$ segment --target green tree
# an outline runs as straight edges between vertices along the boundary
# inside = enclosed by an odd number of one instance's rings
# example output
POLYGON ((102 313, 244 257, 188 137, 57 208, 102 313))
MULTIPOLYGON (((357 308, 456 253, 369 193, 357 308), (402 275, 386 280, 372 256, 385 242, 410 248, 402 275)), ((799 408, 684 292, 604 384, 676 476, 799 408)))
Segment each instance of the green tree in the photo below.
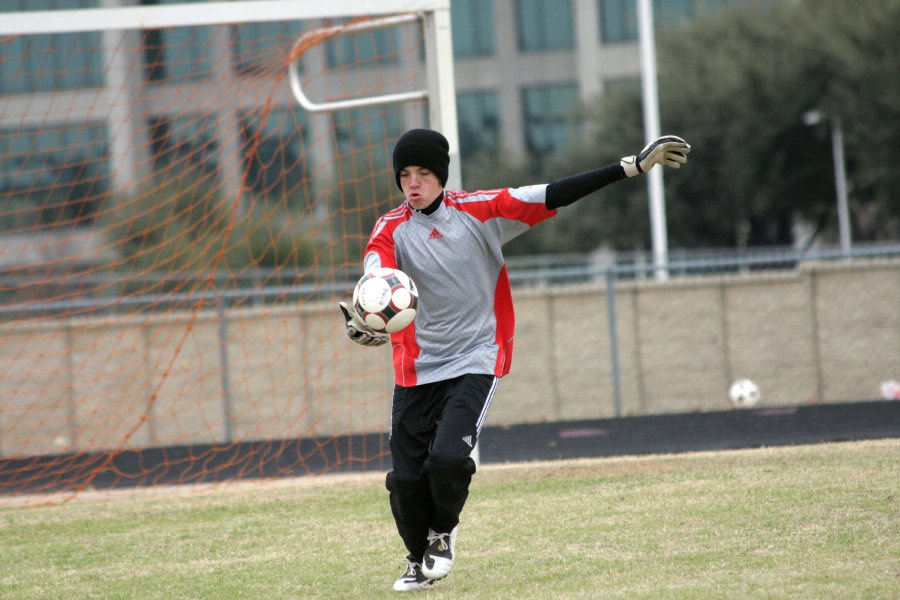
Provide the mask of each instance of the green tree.
MULTIPOLYGON (((799 220, 812 224, 822 236, 833 241, 836 235, 835 196, 829 127, 804 125, 803 114, 814 109, 840 118, 844 131, 854 240, 896 239, 900 234, 900 172, 897 168, 900 145, 900 0, 803 0, 799 2, 742 2, 659 37, 657 45, 662 132, 682 134, 695 147, 687 169, 665 172, 668 235, 671 247, 791 244, 793 225, 799 220)), ((650 247, 646 183, 643 179, 613 185, 581 203, 594 203, 594 209, 562 210, 559 217, 511 249, 516 252, 589 250, 605 243, 622 250, 650 247)), ((642 147, 643 133, 640 87, 636 85, 608 92, 586 111, 586 135, 548 163, 526 165, 532 184, 591 168, 642 147)), ((479 171, 466 172, 467 187, 484 185, 479 178, 509 171, 483 164, 479 171)))
POLYGON ((827 238, 834 239, 836 206, 829 126, 809 127, 803 123, 803 114, 814 109, 841 120, 844 132, 855 239, 874 240, 897 236, 898 176, 887 167, 896 160, 900 140, 900 102, 898 48, 900 33, 900 3, 896 0, 859 0, 851 4, 837 0, 807 0, 797 3, 778 3, 766 11, 743 6, 694 25, 686 34, 667 38, 663 47, 660 85, 665 103, 663 121, 695 143, 690 177, 678 180, 677 201, 669 207, 674 239, 683 245, 735 243, 749 229, 749 245, 786 244, 792 242, 791 227, 798 218, 814 225, 827 238))
POLYGON ((838 76, 831 82, 822 106, 826 112, 840 116, 844 127, 849 165, 854 233, 860 239, 900 239, 900 170, 896 165, 900 164, 900 0, 868 0, 849 3, 838 0, 825 0, 818 2, 807 1, 810 9, 818 12, 819 27, 816 34, 834 62, 838 76))

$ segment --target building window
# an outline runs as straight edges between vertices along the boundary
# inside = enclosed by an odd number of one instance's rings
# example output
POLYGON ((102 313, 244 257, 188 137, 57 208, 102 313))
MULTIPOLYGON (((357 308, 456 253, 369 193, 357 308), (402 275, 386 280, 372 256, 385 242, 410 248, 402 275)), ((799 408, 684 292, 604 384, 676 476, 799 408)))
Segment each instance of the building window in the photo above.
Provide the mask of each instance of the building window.
MULTIPOLYGON (((599 0, 599 11, 601 39, 604 44, 624 43, 637 41, 639 36, 638 27, 637 4, 636 0, 599 0)), ((662 31, 679 26, 702 15, 712 13, 736 0, 654 0, 653 5, 655 29, 662 31)))
MULTIPOLYGON (((389 185, 382 178, 383 171, 391 169, 391 148, 400 134, 401 122, 400 113, 395 110, 386 110, 380 106, 354 110, 337 112, 332 115, 335 150, 335 173, 342 189, 341 195, 350 193, 349 200, 342 198, 341 203, 360 201, 365 197, 372 199, 371 186, 389 185)), ((386 197, 376 199, 372 208, 383 207, 386 197)), ((378 214, 370 214, 367 218, 376 219, 378 214)), ((397 191, 392 185, 386 189, 397 191)))
POLYGON ((328 68, 337 68, 343 66, 356 65, 365 67, 369 66, 397 64, 399 60, 399 32, 397 28, 391 28, 362 33, 339 35, 325 42, 326 57, 328 68))
POLYGON ((400 134, 400 120, 397 111, 386 112, 378 107, 357 110, 336 112, 333 116, 335 138, 338 152, 342 155, 352 154, 358 151, 364 151, 384 144, 386 140, 395 140, 400 134))
MULTIPOLYGON (((103 85, 103 64, 101 34, 97 32, 79 32, 73 33, 10 36, 0 44, 0 94, 15 94, 56 91, 90 87, 99 87, 103 85)), ((0 12, 11 12, 59 9, 91 8, 97 6, 97 0, 72 0, 47 3, 30 0, 0 0, 0 12)))
POLYGON ((635 0, 600 0, 600 6, 599 15, 601 20, 600 29, 603 44, 612 44, 637 41, 638 37, 637 8, 635 0))
POLYGON ((492 91, 461 92, 457 96, 457 107, 460 150, 462 159, 470 159, 484 152, 494 150, 498 147, 500 135, 500 123, 497 92, 492 91))
POLYGON ((493 3, 485 0, 454 0, 451 4, 451 12, 453 47, 453 53, 456 58, 465 58, 492 55, 495 49, 494 44, 494 22, 493 3))
POLYGON ((109 157, 106 126, 95 123, 78 123, 64 126, 35 129, 0 130, 0 192, 4 197, 4 210, 0 218, 0 231, 25 230, 36 227, 70 226, 91 223, 102 195, 109 189, 109 157))
MULTIPOLYGON (((212 31, 210 27, 202 26, 192 26, 161 29, 145 30, 143 39, 145 60, 145 71, 147 80, 154 82, 179 82, 192 81, 209 77, 213 66, 210 51, 212 40, 212 31)), ((141 0, 142 5, 183 4, 185 0, 141 0)))
POLYGON ((517 0, 518 45, 521 52, 535 52, 573 49, 575 44, 574 35, 574 25, 571 0, 517 0))
MULTIPOLYGON (((281 68, 296 39, 303 33, 303 23, 287 21, 285 22, 257 23, 249 23, 232 27, 232 40, 234 51, 234 66, 239 75, 255 73, 268 72, 281 68)), ((302 70, 303 60, 298 65, 302 70)))
POLYGON ((577 83, 531 86, 524 89, 522 94, 523 102, 523 114, 525 122, 525 136, 527 148, 530 154, 535 157, 547 155, 562 147, 576 132, 578 127, 577 110, 578 90, 577 83))
POLYGON ((302 196, 304 183, 307 179, 308 153, 304 142, 308 139, 306 119, 307 113, 299 108, 273 109, 267 114, 245 112, 241 117, 241 131, 246 164, 247 186, 257 195, 275 200, 286 200, 289 205, 296 200, 298 204, 302 196))
POLYGON ((197 169, 203 173, 214 173, 217 169, 218 161, 216 137, 218 133, 216 121, 213 115, 197 113, 173 118, 159 116, 151 118, 149 122, 150 141, 155 165, 157 169, 197 169))

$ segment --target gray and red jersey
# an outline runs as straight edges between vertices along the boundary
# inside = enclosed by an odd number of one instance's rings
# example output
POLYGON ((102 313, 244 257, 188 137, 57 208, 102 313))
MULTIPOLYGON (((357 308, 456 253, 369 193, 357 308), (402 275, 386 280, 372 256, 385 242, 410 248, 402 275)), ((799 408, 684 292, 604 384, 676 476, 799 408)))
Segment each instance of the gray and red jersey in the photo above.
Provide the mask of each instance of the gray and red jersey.
POLYGON ((514 335, 514 311, 502 246, 538 223, 555 215, 556 211, 545 208, 546 184, 526 187, 470 192, 444 190, 443 202, 431 215, 415 211, 406 202, 383 216, 376 222, 365 250, 364 272, 380 267, 398 268, 411 277, 420 294, 416 320, 405 329, 391 336, 396 383, 404 388, 444 380, 468 373, 504 376, 510 369, 514 335))

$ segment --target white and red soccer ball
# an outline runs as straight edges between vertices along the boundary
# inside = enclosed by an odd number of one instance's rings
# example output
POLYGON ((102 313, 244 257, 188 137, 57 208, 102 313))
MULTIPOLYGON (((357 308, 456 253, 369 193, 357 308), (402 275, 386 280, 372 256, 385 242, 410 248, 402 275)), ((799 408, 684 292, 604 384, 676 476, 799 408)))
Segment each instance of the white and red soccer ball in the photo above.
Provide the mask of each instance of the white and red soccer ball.
POLYGON ((397 269, 387 268, 379 268, 366 273, 357 283, 353 293, 353 306, 358 315, 369 327, 378 332, 395 333, 407 327, 415 319, 418 301, 418 293, 414 283, 405 273, 397 269))

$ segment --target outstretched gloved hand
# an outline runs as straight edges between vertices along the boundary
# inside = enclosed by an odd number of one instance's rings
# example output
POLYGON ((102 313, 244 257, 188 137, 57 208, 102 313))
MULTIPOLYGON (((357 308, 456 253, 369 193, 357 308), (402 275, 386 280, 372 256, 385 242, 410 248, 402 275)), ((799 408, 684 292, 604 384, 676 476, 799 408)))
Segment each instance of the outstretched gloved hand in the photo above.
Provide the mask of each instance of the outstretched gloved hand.
POLYGON ((687 155, 691 150, 691 146, 682 138, 672 135, 666 135, 652 141, 636 156, 623 157, 620 161, 620 165, 624 168, 626 176, 631 177, 647 172, 657 164, 661 164, 676 169, 687 162, 687 155))

